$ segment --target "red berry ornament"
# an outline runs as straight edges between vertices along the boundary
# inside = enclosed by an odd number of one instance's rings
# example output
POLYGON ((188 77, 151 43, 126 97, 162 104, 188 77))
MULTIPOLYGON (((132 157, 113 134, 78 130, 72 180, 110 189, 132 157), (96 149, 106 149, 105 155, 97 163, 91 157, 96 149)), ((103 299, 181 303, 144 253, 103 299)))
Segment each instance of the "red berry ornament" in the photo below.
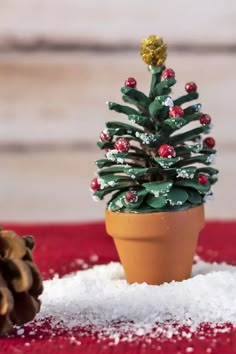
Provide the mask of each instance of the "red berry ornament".
POLYGON ((188 82, 187 84, 186 82, 185 89, 187 93, 196 92, 197 90, 197 86, 195 82, 188 82))
POLYGON ((211 117, 207 114, 202 114, 204 115, 200 116, 199 120, 202 125, 209 125, 211 122, 211 117))
POLYGON ((104 131, 103 130, 100 134, 100 139, 102 142, 106 142, 107 141, 108 142, 112 140, 112 137, 104 131))
POLYGON ((124 138, 119 138, 114 145, 114 148, 120 152, 128 152, 130 148, 130 144, 128 140, 124 138))
POLYGON ((170 108, 169 113, 169 117, 171 118, 182 117, 184 116, 184 112, 182 108, 179 106, 172 106, 174 107, 170 108))
POLYGON ((208 176, 204 174, 200 174, 198 177, 198 183, 202 185, 205 185, 208 181, 208 176))
POLYGON ((162 78, 164 79, 175 78, 175 73, 173 69, 169 68, 165 69, 162 73, 162 78))
POLYGON ((208 147, 209 148, 213 148, 215 146, 215 142, 216 143, 214 138, 212 137, 208 137, 204 139, 203 142, 204 146, 208 147))
POLYGON ((124 85, 129 87, 136 88, 137 84, 136 80, 133 78, 132 77, 128 78, 125 82, 124 85))
POLYGON ((132 190, 128 191, 125 195, 125 200, 129 203, 137 203, 138 201, 138 195, 136 191, 132 190))
POLYGON ((170 158, 174 156, 175 156, 175 151, 173 147, 167 144, 164 144, 160 146, 158 150, 158 155, 163 158, 170 158))
POLYGON ((97 178, 94 178, 91 183, 91 188, 93 191, 97 191, 100 190, 100 185, 97 178))

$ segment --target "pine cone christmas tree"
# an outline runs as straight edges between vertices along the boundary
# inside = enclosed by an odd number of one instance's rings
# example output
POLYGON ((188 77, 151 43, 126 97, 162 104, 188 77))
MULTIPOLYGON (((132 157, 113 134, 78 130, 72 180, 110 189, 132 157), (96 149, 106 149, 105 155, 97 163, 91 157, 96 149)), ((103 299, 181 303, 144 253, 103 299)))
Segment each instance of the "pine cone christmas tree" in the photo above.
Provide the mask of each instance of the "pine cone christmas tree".
POLYGON ((21 325, 32 320, 39 311, 40 309, 40 301, 38 298, 43 289, 42 282, 42 278, 38 269, 33 262, 31 251, 35 245, 32 236, 21 237, 12 231, 1 230, 0 233, 0 335, 3 335, 11 331, 14 325, 21 325))
POLYGON ((98 146, 105 151, 105 157, 95 162, 98 168, 98 177, 94 178, 91 184, 94 199, 102 199, 108 194, 112 194, 107 206, 112 211, 147 213, 161 211, 182 210, 203 204, 212 194, 211 187, 217 180, 218 171, 209 166, 213 163, 216 151, 214 138, 210 137, 203 139, 203 135, 208 134, 211 129, 211 117, 207 114, 203 114, 200 103, 187 105, 189 102, 198 98, 197 85, 193 82, 186 83, 185 88, 186 93, 181 97, 174 99, 170 96, 172 87, 176 84, 175 74, 174 70, 165 66, 167 51, 166 45, 160 37, 151 36, 141 42, 141 55, 152 76, 149 96, 136 89, 137 81, 133 78, 127 79, 121 89, 123 101, 130 105, 123 105, 112 102, 108 102, 109 109, 126 115, 130 124, 118 121, 106 122, 106 128, 101 132, 98 146), (190 129, 186 129, 187 125, 192 126, 190 129))

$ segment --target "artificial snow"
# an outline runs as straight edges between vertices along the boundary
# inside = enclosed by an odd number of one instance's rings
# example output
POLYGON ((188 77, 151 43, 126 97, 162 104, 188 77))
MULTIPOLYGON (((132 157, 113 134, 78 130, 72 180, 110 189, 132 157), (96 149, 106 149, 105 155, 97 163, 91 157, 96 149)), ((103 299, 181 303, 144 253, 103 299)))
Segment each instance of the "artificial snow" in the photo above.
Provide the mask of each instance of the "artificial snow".
POLYGON ((114 149, 109 151, 105 154, 105 155, 107 159, 111 161, 115 161, 117 157, 115 156, 118 154, 118 150, 114 149))
POLYGON ((123 199, 118 199, 120 200, 117 200, 115 204, 119 207, 122 208, 124 206, 122 200, 123 199))
POLYGON ((210 191, 208 192, 204 195, 203 201, 204 199, 204 202, 212 201, 215 200, 215 195, 210 191))
POLYGON ((215 164, 216 158, 216 154, 212 154, 207 157, 207 161, 206 162, 210 164, 215 164))
POLYGON ((156 139, 155 135, 151 133, 141 133, 137 132, 136 131, 135 136, 141 139, 143 144, 149 144, 155 141, 156 139))
POLYGON ((37 317, 36 324, 50 318, 53 326, 60 327, 67 330, 72 330, 76 328, 81 328, 111 338, 124 338, 125 335, 132 339, 132 336, 140 336, 148 334, 153 338, 163 334, 170 337, 175 334, 178 327, 187 325, 193 333, 201 323, 209 323, 214 326, 229 323, 236 325, 236 267, 225 264, 208 263, 200 260, 193 267, 192 278, 181 282, 166 283, 160 286, 141 284, 128 284, 124 278, 123 268, 120 263, 111 263, 107 265, 98 265, 88 270, 80 271, 62 278, 55 278, 44 282, 45 291, 41 297, 42 303, 42 309, 37 317))
POLYGON ((194 173, 190 173, 186 170, 182 169, 178 169, 176 170, 177 172, 177 178, 181 178, 192 179, 194 178, 194 173))
POLYGON ((197 112, 199 112, 201 110, 202 106, 201 104, 196 104, 192 106, 195 110, 197 112))
POLYGON ((124 159, 119 157, 117 159, 117 163, 122 164, 124 164, 124 159))
POLYGON ((172 206, 175 206, 178 205, 176 206, 181 205, 184 203, 181 201, 174 201, 170 199, 168 199, 169 204, 172 206))
POLYGON ((116 182, 114 181, 105 181, 103 178, 99 177, 98 176, 97 180, 100 185, 100 189, 102 190, 107 187, 110 186, 110 187, 114 187, 116 184, 116 182))
POLYGON ((174 106, 174 103, 171 97, 169 96, 168 96, 163 103, 163 105, 167 106, 171 108, 174 106))
POLYGON ((101 200, 100 199, 98 196, 92 195, 92 197, 93 201, 97 202, 101 200))

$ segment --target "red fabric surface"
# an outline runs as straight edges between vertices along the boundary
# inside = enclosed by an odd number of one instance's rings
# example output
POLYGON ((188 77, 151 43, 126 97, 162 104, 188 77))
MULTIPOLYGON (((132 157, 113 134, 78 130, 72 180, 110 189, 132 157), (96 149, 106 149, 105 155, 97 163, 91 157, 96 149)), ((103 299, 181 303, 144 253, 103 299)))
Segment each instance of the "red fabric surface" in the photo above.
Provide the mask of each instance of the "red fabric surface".
MULTIPOLYGON (((226 333, 215 332, 210 326, 205 324, 200 331, 190 338, 186 337, 181 339, 175 338, 170 339, 164 338, 153 339, 148 342, 146 338, 141 337, 132 342, 120 342, 116 345, 112 345, 108 340, 100 341, 88 334, 84 334, 78 329, 72 335, 46 326, 37 329, 36 334, 33 334, 34 324, 30 324, 25 327, 24 335, 15 333, 5 338, 0 338, 0 353, 107 353, 111 354, 122 353, 175 353, 179 354, 186 353, 231 354, 236 353, 236 330, 229 324, 225 325, 226 333)), ((34 235, 37 246, 34 253, 34 257, 46 280, 51 277, 55 272, 63 275, 79 269, 79 265, 74 261, 80 258, 86 261, 89 265, 93 264, 90 257, 95 254, 100 256, 96 264, 102 264, 118 260, 116 252, 111 238, 107 236, 103 223, 87 223, 89 224, 47 225, 3 225, 7 229, 13 229, 22 235, 29 234, 34 235)), ((203 259, 207 261, 225 262, 236 265, 236 222, 208 222, 200 237, 197 253, 203 259)))

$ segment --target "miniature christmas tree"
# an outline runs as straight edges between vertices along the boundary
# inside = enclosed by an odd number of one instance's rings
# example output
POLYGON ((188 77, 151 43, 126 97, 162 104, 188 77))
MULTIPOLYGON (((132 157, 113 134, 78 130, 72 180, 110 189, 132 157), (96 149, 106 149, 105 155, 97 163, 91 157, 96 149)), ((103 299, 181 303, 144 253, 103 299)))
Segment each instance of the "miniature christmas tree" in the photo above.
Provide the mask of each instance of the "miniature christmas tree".
POLYGON ((214 161, 216 150, 214 137, 206 136, 211 130, 211 116, 202 112, 200 104, 189 104, 189 102, 198 98, 197 85, 193 82, 186 83, 185 88, 186 94, 176 99, 171 98, 171 89, 176 83, 174 70, 165 66, 165 62, 167 55, 167 47, 161 38, 153 35, 141 41, 141 55, 152 76, 149 95, 145 94, 137 89, 137 81, 133 78, 128 78, 121 90, 123 100, 126 105, 110 102, 108 104, 109 109, 126 115, 129 122, 125 123, 118 121, 107 122, 106 127, 100 134, 99 148, 105 151, 105 157, 95 162, 98 168, 98 176, 92 180, 91 187, 95 199, 103 199, 106 195, 112 194, 107 206, 109 210, 114 211, 144 213, 187 209, 204 203, 208 197, 212 196, 211 186, 217 181, 217 175, 218 171, 210 166, 214 161))

